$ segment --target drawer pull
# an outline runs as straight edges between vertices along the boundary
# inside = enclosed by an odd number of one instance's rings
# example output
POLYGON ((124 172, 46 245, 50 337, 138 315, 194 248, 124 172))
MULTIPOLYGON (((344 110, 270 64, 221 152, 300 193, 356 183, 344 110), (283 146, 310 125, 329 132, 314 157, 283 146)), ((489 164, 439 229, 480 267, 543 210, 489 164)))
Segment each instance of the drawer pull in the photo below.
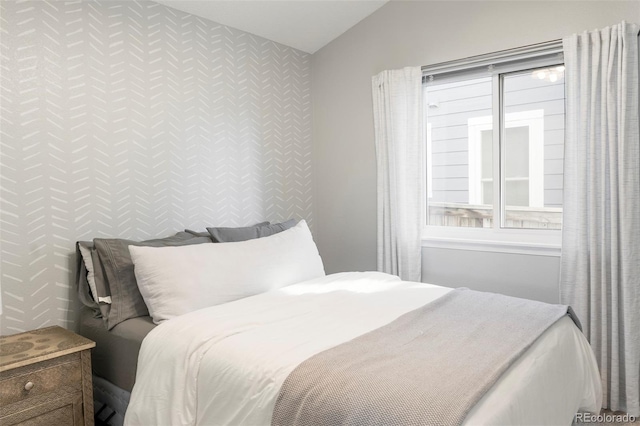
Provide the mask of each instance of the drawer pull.
POLYGON ((30 391, 34 386, 34 383, 30 381, 25 384, 24 388, 26 391, 30 391))

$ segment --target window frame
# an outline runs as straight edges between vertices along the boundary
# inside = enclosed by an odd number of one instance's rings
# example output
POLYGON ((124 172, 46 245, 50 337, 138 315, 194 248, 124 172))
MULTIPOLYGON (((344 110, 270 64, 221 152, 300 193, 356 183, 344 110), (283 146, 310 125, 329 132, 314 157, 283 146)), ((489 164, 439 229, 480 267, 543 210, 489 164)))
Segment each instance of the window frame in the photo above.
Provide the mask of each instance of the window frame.
MULTIPOLYGON (((422 247, 471 250, 550 256, 560 256, 562 230, 508 228, 504 227, 506 214, 503 208, 505 193, 501 188, 505 170, 505 151, 500 145, 505 135, 503 123, 508 122, 507 117, 503 117, 503 100, 504 75, 528 71, 538 68, 551 67, 564 65, 561 40, 549 42, 446 63, 423 67, 423 73, 425 85, 441 77, 459 80, 471 79, 475 76, 490 73, 492 80, 492 120, 491 129, 500 128, 500 132, 493 132, 493 162, 494 166, 493 181, 493 226, 489 228, 474 228, 428 225, 427 220, 428 186, 427 173, 424 173, 425 186, 423 208, 422 247)), ((544 150, 541 155, 536 151, 534 158, 529 157, 531 177, 531 162, 544 162, 544 150)), ((430 137, 429 130, 425 125, 426 136, 425 141, 430 137)), ((425 120, 428 112, 428 108, 424 108, 425 120)), ((544 192, 544 178, 542 174, 542 187, 544 192)), ((529 128, 530 133, 539 130, 529 128)), ((428 166, 427 155, 424 166, 428 166)), ((471 187, 471 173, 469 177, 471 187)))

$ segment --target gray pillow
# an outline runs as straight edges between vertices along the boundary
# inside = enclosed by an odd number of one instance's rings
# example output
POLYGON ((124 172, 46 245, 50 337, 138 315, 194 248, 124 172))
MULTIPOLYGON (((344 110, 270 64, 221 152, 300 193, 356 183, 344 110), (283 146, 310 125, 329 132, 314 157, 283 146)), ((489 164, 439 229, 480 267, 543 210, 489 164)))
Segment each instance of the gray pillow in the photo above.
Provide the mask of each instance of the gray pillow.
POLYGON ((281 223, 260 225, 258 226, 239 228, 207 228, 207 230, 210 234, 213 241, 218 243, 223 242, 236 242, 265 237, 271 235, 278 233, 291 228, 297 224, 297 220, 291 219, 281 223))
MULTIPOLYGON (((91 255, 94 271, 94 280, 96 285, 97 297, 104 297, 102 298, 110 297, 111 295, 104 268, 97 250, 94 245, 91 251, 91 255)), ((98 303, 101 316, 106 324, 110 312, 111 304, 105 303, 98 303)))
POLYGON ((100 297, 105 297, 110 296, 108 285, 104 276, 104 271, 92 241, 80 241, 76 243, 76 256, 77 260, 76 271, 76 281, 77 289, 80 301, 87 307, 93 309, 95 318, 103 318, 106 323, 110 308, 110 304, 102 302, 98 303, 94 300, 100 297), (97 294, 92 294, 87 275, 87 268, 83 257, 80 251, 80 246, 89 249, 91 256, 91 261, 94 271, 94 280, 96 284, 97 294))
MULTIPOLYGON (((134 272, 134 266, 128 249, 128 245, 157 247, 170 246, 178 246, 207 243, 212 243, 210 238, 197 237, 185 232, 181 232, 171 237, 138 242, 120 239, 94 239, 94 245, 99 259, 99 263, 106 279, 107 286, 112 302, 107 315, 107 328, 111 329, 122 321, 132 318, 150 315, 138 288, 134 272)), ((94 268, 98 277, 98 268, 94 268)))
POLYGON ((86 307, 90 308, 96 312, 99 312, 98 304, 95 301, 96 295, 92 295, 91 292, 87 277, 87 270, 84 259, 80 251, 80 246, 86 247, 91 252, 94 248, 92 242, 84 241, 78 241, 76 244, 76 288, 80 300, 86 307))
POLYGON ((184 229, 186 230, 184 232, 188 233, 196 237, 206 237, 211 238, 209 233, 207 232, 199 232, 188 229, 184 229))
MULTIPOLYGON (((211 238, 211 236, 209 232, 199 232, 187 229, 184 231, 198 237, 206 237, 211 238)), ((269 221, 265 221, 249 227, 244 227, 240 229, 244 229, 263 226, 265 225, 269 225, 270 223, 269 221)), ((223 228, 226 229, 236 229, 234 228, 223 228)), ((218 229, 220 228, 216 228, 214 229, 218 229)))

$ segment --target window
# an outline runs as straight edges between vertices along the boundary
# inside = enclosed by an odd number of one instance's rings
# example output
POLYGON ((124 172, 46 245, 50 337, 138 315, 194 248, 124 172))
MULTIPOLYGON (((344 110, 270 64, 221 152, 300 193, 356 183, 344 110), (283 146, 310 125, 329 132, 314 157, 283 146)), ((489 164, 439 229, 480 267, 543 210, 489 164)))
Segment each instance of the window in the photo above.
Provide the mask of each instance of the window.
MULTIPOLYGON (((504 173, 506 205, 510 206, 533 207, 544 207, 544 110, 538 109, 505 114, 504 127, 505 167, 504 173)), ((493 205, 493 163, 492 159, 493 145, 492 116, 469 119, 468 127, 469 131, 468 137, 469 167, 469 192, 470 204, 493 205)))
POLYGON ((557 43, 550 46, 528 48, 465 60, 461 66, 455 63, 434 66, 435 72, 426 67, 424 85, 426 124, 426 160, 427 202, 425 230, 427 236, 466 238, 464 233, 475 228, 490 231, 492 240, 502 240, 504 235, 520 235, 510 240, 559 243, 562 213, 564 126, 564 66, 557 43))

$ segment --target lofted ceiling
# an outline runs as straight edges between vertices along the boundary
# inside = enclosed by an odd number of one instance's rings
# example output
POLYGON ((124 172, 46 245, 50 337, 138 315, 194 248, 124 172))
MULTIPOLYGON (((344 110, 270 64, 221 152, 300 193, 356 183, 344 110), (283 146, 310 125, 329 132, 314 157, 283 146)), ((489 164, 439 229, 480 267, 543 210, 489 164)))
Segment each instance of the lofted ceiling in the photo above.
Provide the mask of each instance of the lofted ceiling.
POLYGON ((310 53, 314 53, 389 1, 387 0, 234 0, 156 0, 161 4, 266 38, 273 41, 310 53))

